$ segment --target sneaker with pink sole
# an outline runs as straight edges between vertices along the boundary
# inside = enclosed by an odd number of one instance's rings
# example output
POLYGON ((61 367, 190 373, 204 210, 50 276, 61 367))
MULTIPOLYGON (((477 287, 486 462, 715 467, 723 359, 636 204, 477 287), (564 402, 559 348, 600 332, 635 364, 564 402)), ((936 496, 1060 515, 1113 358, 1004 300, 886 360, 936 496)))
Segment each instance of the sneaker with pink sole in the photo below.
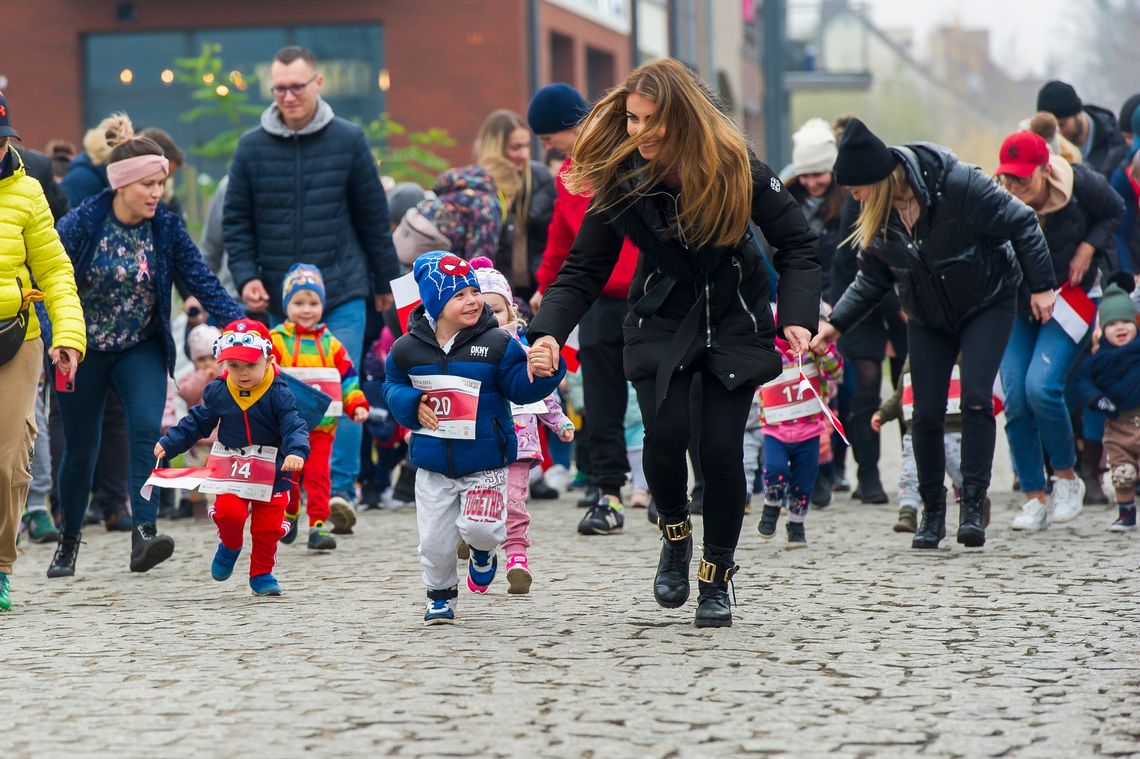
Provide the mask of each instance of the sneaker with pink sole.
POLYGON ((528 565, 527 556, 521 554, 508 557, 507 570, 508 594, 528 594, 532 583, 533 577, 528 565))

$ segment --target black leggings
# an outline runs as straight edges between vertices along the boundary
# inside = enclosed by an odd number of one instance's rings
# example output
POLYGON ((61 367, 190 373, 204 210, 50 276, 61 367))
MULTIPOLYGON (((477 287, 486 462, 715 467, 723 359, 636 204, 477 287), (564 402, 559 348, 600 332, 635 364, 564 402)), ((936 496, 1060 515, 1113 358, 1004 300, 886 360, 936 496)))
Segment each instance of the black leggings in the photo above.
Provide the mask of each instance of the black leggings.
POLYGON ((746 488, 743 464, 743 435, 755 388, 749 384, 730 391, 698 360, 695 367, 672 375, 667 393, 659 410, 655 406, 655 380, 650 378, 634 381, 645 428, 643 469, 659 513, 669 523, 680 521, 687 513, 688 500, 686 454, 690 436, 690 388, 696 373, 700 372, 702 386, 701 413, 704 422, 699 433, 698 448, 704 479, 703 514, 705 544, 733 550, 739 539, 745 506, 746 488))
POLYGON ((1013 323, 1014 299, 1010 297, 991 305, 961 325, 957 332, 928 329, 911 320, 908 325, 911 374, 914 397, 914 412, 910 428, 919 483, 919 492, 925 504, 941 498, 945 474, 944 425, 949 383, 956 358, 961 353, 960 371, 962 435, 961 468, 964 489, 986 490, 989 486, 995 445, 996 427, 992 405, 993 386, 1013 323))

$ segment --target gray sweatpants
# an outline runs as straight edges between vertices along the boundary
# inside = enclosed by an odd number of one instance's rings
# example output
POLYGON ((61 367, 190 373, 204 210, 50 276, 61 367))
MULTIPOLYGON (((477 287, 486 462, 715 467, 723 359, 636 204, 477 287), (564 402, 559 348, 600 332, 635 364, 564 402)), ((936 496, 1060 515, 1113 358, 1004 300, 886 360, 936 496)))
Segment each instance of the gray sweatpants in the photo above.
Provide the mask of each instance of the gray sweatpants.
POLYGON ((35 439, 31 469, 32 479, 25 506, 28 511, 47 509, 49 496, 51 492, 52 480, 49 430, 45 412, 44 397, 42 391, 36 394, 35 414, 36 424, 39 431, 35 439))
POLYGON ((482 551, 494 551, 506 537, 507 468, 503 467, 475 473, 454 479, 442 474, 421 469, 417 470, 415 489, 419 546, 424 584, 429 590, 448 589, 458 585, 456 553, 461 538, 471 548, 482 551))

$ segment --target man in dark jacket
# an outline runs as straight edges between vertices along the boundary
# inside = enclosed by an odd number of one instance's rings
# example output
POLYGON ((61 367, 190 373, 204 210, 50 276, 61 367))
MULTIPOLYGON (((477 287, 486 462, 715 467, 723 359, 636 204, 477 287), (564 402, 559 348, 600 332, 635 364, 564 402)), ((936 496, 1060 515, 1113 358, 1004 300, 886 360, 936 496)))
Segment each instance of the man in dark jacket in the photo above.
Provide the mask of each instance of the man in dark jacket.
POLYGON ((21 147, 18 151, 27 175, 36 179, 41 185, 52 213, 54 221, 58 222, 70 209, 70 201, 60 186, 55 180, 53 175, 51 159, 45 154, 35 150, 21 147))
POLYGON ((1046 83, 1037 94, 1037 110, 1051 112, 1057 117, 1062 134, 1079 148, 1085 163, 1109 179, 1124 157, 1126 146, 1114 114, 1104 108, 1084 104, 1070 84, 1055 80, 1046 83))
MULTIPOLYGON (((285 273, 295 262, 317 265, 324 274, 328 298, 325 323, 347 349, 354 363, 361 361, 367 307, 383 310, 392 305, 389 282, 400 274, 392 242, 387 201, 362 129, 336 116, 319 95, 324 82, 312 53, 301 47, 287 47, 277 52, 270 73, 275 102, 263 114, 260 127, 243 135, 233 159, 225 198, 224 243, 235 285, 250 311, 268 311, 279 321, 283 315, 280 302, 269 293, 279 293, 285 273)), ((351 504, 359 468, 360 426, 348 424, 338 432, 332 460, 332 496, 351 504)))

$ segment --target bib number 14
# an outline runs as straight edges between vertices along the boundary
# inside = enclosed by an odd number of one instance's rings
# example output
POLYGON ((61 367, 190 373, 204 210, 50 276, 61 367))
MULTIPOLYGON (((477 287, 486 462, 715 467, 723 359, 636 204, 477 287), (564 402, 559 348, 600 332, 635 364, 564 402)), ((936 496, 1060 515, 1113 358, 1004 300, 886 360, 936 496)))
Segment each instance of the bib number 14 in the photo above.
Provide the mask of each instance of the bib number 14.
POLYGON ((234 478, 241 477, 248 480, 251 476, 251 466, 249 462, 232 461, 231 464, 231 477, 234 478))

